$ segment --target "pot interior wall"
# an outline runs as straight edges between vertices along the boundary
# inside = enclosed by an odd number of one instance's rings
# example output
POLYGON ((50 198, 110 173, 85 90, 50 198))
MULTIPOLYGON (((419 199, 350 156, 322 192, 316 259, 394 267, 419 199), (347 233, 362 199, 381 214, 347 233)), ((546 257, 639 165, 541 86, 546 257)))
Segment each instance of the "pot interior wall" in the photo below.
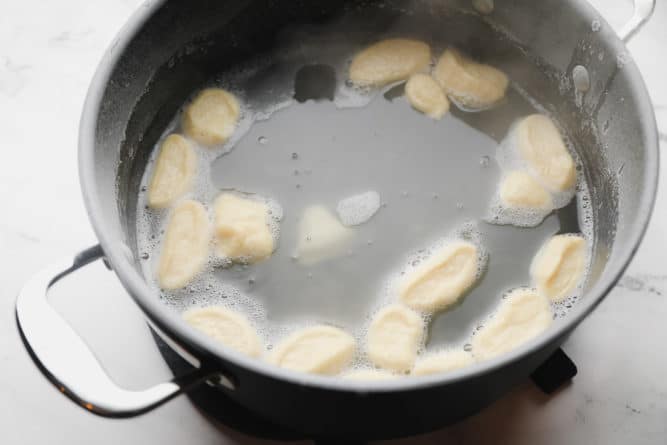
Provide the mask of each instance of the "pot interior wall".
MULTIPOLYGON (((652 136, 640 118, 646 111, 644 93, 632 63, 622 66, 622 49, 611 40, 612 31, 603 25, 599 31, 593 31, 590 20, 594 13, 576 2, 563 0, 498 2, 493 15, 483 16, 476 13, 467 1, 396 1, 374 2, 310 1, 280 2, 279 1, 168 1, 158 8, 123 51, 105 91, 96 127, 95 164, 99 196, 94 197, 104 203, 105 218, 112 223, 118 240, 129 246, 138 271, 135 214, 139 185, 150 151, 178 109, 189 96, 221 72, 239 62, 271 50, 284 28, 304 24, 328 23, 355 11, 359 5, 373 9, 373 15, 365 14, 360 22, 358 38, 375 35, 380 31, 399 29, 406 35, 442 40, 457 45, 479 58, 502 68, 535 99, 556 114, 580 152, 590 187, 595 224, 595 242, 593 266, 588 286, 603 277, 606 264, 623 259, 614 257, 638 228, 634 221, 641 202, 642 186, 645 182, 647 147, 652 136), (578 106, 569 73, 575 65, 588 67, 592 86, 578 106)), ((474 114, 466 118, 470 125, 483 125, 474 114)))

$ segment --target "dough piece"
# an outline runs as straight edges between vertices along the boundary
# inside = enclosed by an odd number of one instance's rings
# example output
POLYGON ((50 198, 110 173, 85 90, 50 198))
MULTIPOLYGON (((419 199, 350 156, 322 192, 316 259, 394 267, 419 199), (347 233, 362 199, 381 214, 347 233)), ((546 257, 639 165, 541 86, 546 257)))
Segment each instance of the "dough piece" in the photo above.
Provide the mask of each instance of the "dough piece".
POLYGON ((418 359, 411 373, 413 375, 420 376, 453 371, 474 364, 474 358, 471 353, 461 350, 455 350, 451 351, 445 351, 438 353, 429 355, 422 358, 418 359))
POLYGON ((549 117, 539 114, 534 114, 524 118, 519 122, 515 131, 519 154, 529 165, 536 175, 548 189, 555 191, 564 191, 572 188, 576 180, 576 172, 574 160, 568 151, 558 129, 549 117))
POLYGON ((408 308, 401 305, 391 305, 378 312, 374 317, 368 330, 367 351, 370 361, 376 366, 398 372, 405 372, 411 369, 416 358, 417 352, 423 339, 425 326, 422 317, 408 308))
POLYGON ((350 363, 354 355, 355 349, 355 341, 353 337, 340 329, 329 326, 320 325, 300 330, 290 335, 277 346, 271 355, 269 361, 277 366, 297 371, 316 374, 333 375, 338 373, 350 363))
POLYGON ((580 235, 566 234, 553 236, 542 246, 534 258, 530 270, 533 283, 540 293, 556 303, 570 295, 582 279, 586 266, 586 240, 580 235))
POLYGON ((479 267, 478 261, 479 254, 477 246, 469 242, 463 241, 455 241, 447 244, 426 260, 405 278, 401 284, 399 294, 402 302, 414 309, 425 312, 433 312, 444 309, 458 301, 473 284, 476 280, 479 267))
POLYGON ((386 85, 390 83, 407 79, 412 74, 426 70, 431 61, 431 53, 430 48, 427 44, 420 41, 408 39, 388 39, 373 44, 357 54, 352 61, 349 72, 349 78, 355 84, 361 86, 373 86, 377 87, 386 85))
POLYGON ((546 298, 542 296, 533 289, 525 288, 512 290, 501 303, 497 311, 472 338, 473 354, 476 359, 483 360, 490 359, 516 348, 537 336, 548 328, 553 320, 549 302, 546 298))
POLYGON ((374 381, 396 379, 398 375, 390 372, 374 369, 365 368, 367 369, 360 369, 349 371, 341 375, 342 378, 351 380, 355 380, 374 381))
POLYGON ((507 76, 501 71, 491 66, 475 62, 453 48, 448 48, 441 56, 433 71, 433 76, 451 99, 459 105, 465 108, 477 110, 487 108, 493 105, 504 97, 509 83, 507 76))
POLYGON ((183 313, 183 317, 186 322, 199 331, 209 336, 219 342, 237 351, 252 357, 258 357, 261 353, 261 343, 257 334, 246 318, 240 314, 225 308, 217 306, 206 307, 191 309, 183 313))
POLYGON ((351 239, 353 234, 352 230, 342 225, 330 211, 325 207, 321 205, 308 206, 304 211, 299 224, 299 231, 296 252, 300 263, 306 265, 311 265, 334 257, 342 253, 351 239))
POLYGON ((381 201, 379 193, 375 191, 369 191, 345 198, 339 201, 336 208, 336 211, 341 222, 346 226, 353 226, 362 224, 370 220, 381 207, 381 201))
POLYGON ((225 90, 217 88, 211 88, 201 91, 183 113, 182 126, 187 135, 202 145, 213 145, 223 143, 234 133, 240 113, 240 106, 235 96, 225 90))
POLYGON ((230 193, 223 193, 215 201, 215 230, 217 246, 217 252, 219 256, 246 263, 254 263, 265 259, 271 255, 274 249, 274 240, 268 222, 269 218, 268 207, 265 203, 249 199, 245 199, 230 193))
POLYGON ((196 155, 191 145, 182 135, 172 134, 167 137, 161 145, 151 180, 148 189, 148 203, 151 208, 163 208, 167 207, 190 190, 197 167, 196 155))
POLYGON ((407 82, 405 88, 405 93, 408 101, 412 107, 419 111, 436 120, 440 119, 449 111, 449 102, 444 92, 440 86, 430 75, 418 73, 411 76, 407 82))
POLYGON ((188 284, 202 269, 208 256, 210 236, 210 225, 207 212, 201 203, 191 200, 185 200, 178 204, 172 211, 165 235, 158 267, 158 282, 161 288, 171 290, 181 288, 188 284))
POLYGON ((529 174, 520 170, 516 170, 508 173, 501 182, 499 194, 502 203, 505 207, 512 208, 545 209, 549 209, 553 207, 553 202, 550 194, 542 185, 529 174))

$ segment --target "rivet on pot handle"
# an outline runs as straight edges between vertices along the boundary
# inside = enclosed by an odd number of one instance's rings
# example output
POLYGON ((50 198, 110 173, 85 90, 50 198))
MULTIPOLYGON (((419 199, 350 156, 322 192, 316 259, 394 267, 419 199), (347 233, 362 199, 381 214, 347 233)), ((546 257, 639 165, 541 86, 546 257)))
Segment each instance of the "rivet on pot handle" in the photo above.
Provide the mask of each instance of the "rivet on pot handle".
POLYGON ((639 31, 652 15, 654 11, 656 3, 656 0, 634 0, 634 10, 633 15, 629 21, 622 27, 618 33, 620 38, 626 43, 639 31))
POLYGON ((103 257, 103 249, 98 245, 81 252, 73 258, 64 259, 42 270, 33 276, 20 291, 16 303, 16 315, 18 327, 28 351, 46 377, 63 393, 86 409, 97 414, 110 417, 127 417, 137 415, 152 409, 191 387, 208 379, 213 373, 199 369, 185 376, 139 391, 131 391, 119 387, 111 380, 86 344, 47 302, 46 296, 50 287, 62 278, 90 263, 103 257))

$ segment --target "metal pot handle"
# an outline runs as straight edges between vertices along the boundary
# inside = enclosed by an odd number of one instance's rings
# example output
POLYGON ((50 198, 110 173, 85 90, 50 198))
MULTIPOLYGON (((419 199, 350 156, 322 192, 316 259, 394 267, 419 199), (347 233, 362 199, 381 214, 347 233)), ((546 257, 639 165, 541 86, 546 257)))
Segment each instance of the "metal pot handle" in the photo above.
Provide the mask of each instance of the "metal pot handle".
POLYGON ((111 380, 86 344, 57 312, 48 304, 46 296, 50 287, 62 278, 92 262, 103 257, 102 247, 96 245, 79 253, 73 258, 66 258, 45 268, 33 276, 20 291, 16 303, 16 316, 18 327, 26 348, 44 375, 64 394, 86 409, 96 414, 109 417, 128 417, 138 415, 154 408, 193 386, 204 381, 213 374, 200 368, 186 375, 141 391, 131 391, 119 387, 111 380))
POLYGON ((652 15, 654 11, 656 3, 656 0, 634 0, 634 10, 633 15, 630 19, 618 32, 620 38, 626 43, 639 31, 652 15))

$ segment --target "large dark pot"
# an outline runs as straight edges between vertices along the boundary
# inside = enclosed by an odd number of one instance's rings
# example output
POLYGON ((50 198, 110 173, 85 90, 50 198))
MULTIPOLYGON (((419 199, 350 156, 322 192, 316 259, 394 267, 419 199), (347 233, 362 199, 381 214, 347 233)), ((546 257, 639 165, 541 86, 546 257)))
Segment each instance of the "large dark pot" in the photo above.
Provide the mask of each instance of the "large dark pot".
MULTIPOLYGON (((38 273, 23 289, 16 304, 17 318, 26 346, 47 376, 67 395, 92 412, 109 416, 132 416, 152 408, 194 385, 209 383, 211 392, 221 391, 260 416, 315 436, 392 437, 431 430, 471 415, 506 393, 549 357, 612 288, 637 249, 651 214, 658 177, 658 140, 653 109, 641 77, 619 37, 586 2, 574 0, 516 0, 498 3, 494 12, 487 16, 478 15, 468 1, 437 1, 389 2, 368 21, 368 29, 386 27, 400 17, 413 25, 457 22, 455 39, 459 43, 514 58, 510 76, 542 102, 551 106, 579 148, 592 192, 595 226, 594 258, 588 289, 577 305, 547 333, 507 355, 449 374, 367 384, 290 372, 244 357, 196 333, 155 297, 141 274, 136 248, 134 215, 139 182, 150 151, 169 119, 188 96, 223 67, 270 48, 278 31, 290 24, 332 21, 350 1, 158 1, 145 5, 131 19, 108 50, 92 82, 81 121, 79 153, 81 184, 88 211, 100 245, 38 273), (84 343, 45 301, 46 290, 55 280, 102 256, 161 336, 197 369, 192 374, 144 391, 121 390, 108 378, 84 343), (568 75, 578 63, 587 67, 593 84, 578 107, 573 89, 559 90, 557 73, 568 75), (509 51, 507 38, 499 38, 498 30, 506 30, 521 50, 509 51), (408 16, 392 3, 400 3, 414 13, 408 16), (601 22, 599 31, 590 29, 595 20, 601 22)), ((637 13, 624 33, 628 37, 651 11, 650 7, 637 13)))

